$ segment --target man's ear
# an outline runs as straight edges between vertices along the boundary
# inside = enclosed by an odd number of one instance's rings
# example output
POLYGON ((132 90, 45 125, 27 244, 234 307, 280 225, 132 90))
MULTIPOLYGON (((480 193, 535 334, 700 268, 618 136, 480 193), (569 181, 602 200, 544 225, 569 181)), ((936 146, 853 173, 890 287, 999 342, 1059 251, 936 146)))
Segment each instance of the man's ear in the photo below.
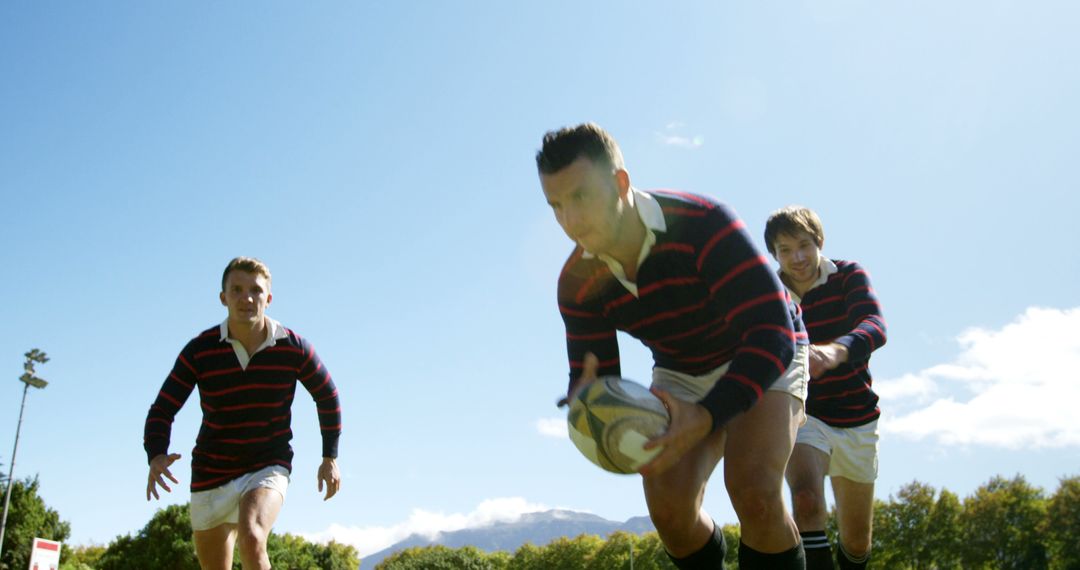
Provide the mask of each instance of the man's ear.
POLYGON ((269 305, 272 301, 273 296, 272 293, 268 293, 267 298, 267 305, 269 305))
POLYGON ((224 291, 223 291, 219 293, 219 297, 220 301, 223 306, 227 306, 227 304, 224 291))
POLYGON ((630 187, 630 180, 629 173, 624 169, 617 169, 614 174, 620 197, 625 197, 629 191, 630 187))

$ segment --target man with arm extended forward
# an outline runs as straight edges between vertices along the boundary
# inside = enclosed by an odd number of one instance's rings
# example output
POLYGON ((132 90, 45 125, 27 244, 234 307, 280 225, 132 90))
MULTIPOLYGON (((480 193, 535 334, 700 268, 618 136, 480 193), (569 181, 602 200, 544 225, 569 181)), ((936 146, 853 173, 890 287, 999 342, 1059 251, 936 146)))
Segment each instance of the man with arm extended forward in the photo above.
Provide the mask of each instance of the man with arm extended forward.
POLYGON ((795 518, 804 542, 808 569, 834 569, 830 545, 825 532, 827 513, 823 478, 830 477, 835 500, 840 542, 836 558, 841 570, 866 568, 871 545, 874 481, 878 472, 878 398, 871 388, 872 381, 868 366, 871 353, 886 343, 886 326, 867 272, 856 262, 829 259, 820 253, 824 243, 824 230, 817 214, 808 208, 792 206, 774 212, 766 223, 765 242, 780 266, 779 276, 801 307, 810 340, 810 375, 807 424, 799 430, 786 476, 791 489, 795 518))
POLYGON ((196 552, 202 569, 231 570, 234 546, 238 544, 244 570, 270 569, 266 541, 285 499, 291 471, 291 408, 298 380, 315 400, 322 437, 322 461, 317 474, 319 492, 326 486, 325 501, 336 494, 341 484, 336 460, 341 418, 337 389, 310 343, 264 314, 272 299, 270 269, 254 258, 238 257, 229 262, 222 277, 221 303, 228 308, 227 320, 200 333, 185 346, 149 411, 144 428, 144 445, 150 465, 145 497, 159 498, 157 487, 172 491, 165 479, 178 483, 169 468, 181 455, 168 453, 173 418, 195 389, 199 390, 203 419, 193 453, 190 510, 196 552))
POLYGON ((803 568, 804 560, 797 530, 782 501, 783 475, 804 410, 807 343, 796 310, 764 256, 752 244, 743 222, 727 206, 703 196, 667 191, 642 191, 632 186, 618 146, 608 133, 592 123, 547 133, 536 157, 543 192, 561 227, 576 245, 559 278, 558 302, 565 325, 570 371, 568 398, 600 375, 621 375, 616 330, 624 330, 650 347, 655 363, 652 388, 672 413, 669 431, 646 445, 665 449, 640 471, 650 515, 673 562, 680 568, 722 568, 725 547, 720 529, 702 509, 706 483, 723 456, 725 483, 741 525, 740 567, 776 569, 803 568))

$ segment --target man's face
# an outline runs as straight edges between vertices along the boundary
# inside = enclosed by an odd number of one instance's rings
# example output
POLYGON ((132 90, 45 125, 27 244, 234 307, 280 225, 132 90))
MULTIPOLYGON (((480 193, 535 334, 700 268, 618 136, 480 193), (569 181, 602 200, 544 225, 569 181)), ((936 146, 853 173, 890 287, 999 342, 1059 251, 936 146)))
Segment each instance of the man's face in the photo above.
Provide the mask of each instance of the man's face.
POLYGON ((558 222, 568 237, 591 253, 600 254, 611 252, 618 238, 622 223, 623 205, 620 200, 620 188, 615 176, 609 168, 594 163, 586 157, 580 157, 568 166, 552 174, 541 174, 541 184, 548 203, 552 208, 558 222))
POLYGON ((779 234, 773 244, 775 251, 774 257, 780 264, 781 272, 796 283, 808 283, 816 280, 818 275, 820 250, 814 238, 807 232, 800 230, 793 234, 779 234))
POLYGON ((220 295, 221 303, 228 308, 229 322, 256 325, 262 321, 265 315, 265 311, 272 299, 269 282, 265 276, 240 270, 233 270, 228 275, 225 285, 225 289, 220 295))

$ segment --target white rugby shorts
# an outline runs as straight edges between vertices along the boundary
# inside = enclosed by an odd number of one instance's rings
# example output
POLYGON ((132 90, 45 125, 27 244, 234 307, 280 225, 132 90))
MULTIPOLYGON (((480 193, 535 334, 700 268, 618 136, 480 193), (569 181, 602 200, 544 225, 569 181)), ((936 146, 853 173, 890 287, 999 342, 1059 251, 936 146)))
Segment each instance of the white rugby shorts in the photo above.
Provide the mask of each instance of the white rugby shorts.
POLYGON ((226 523, 237 524, 239 520, 239 512, 240 500, 245 493, 260 488, 269 488, 279 492, 284 502, 290 479, 290 473, 284 466, 272 465, 257 471, 245 474, 217 488, 191 493, 190 508, 190 516, 193 531, 209 530, 226 523))
POLYGON ((831 426, 816 418, 808 416, 806 424, 799 429, 795 444, 804 444, 828 454, 830 458, 827 475, 831 477, 843 477, 859 483, 874 483, 878 473, 878 420, 860 426, 840 428, 831 426))

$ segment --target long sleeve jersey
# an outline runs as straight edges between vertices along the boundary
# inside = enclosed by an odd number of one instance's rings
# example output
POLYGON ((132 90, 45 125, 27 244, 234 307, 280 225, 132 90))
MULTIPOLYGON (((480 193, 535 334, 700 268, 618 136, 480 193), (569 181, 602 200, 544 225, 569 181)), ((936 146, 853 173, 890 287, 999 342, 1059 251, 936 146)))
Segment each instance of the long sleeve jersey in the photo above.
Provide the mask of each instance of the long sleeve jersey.
POLYGON ((873 391, 869 363, 871 353, 886 343, 886 326, 878 300, 871 285, 868 274, 857 262, 832 260, 838 270, 828 276, 825 282, 807 291, 800 301, 804 321, 811 342, 815 344, 838 343, 848 348, 848 361, 810 381, 807 408, 807 413, 834 427, 853 427, 871 422, 879 417, 878 397, 873 391))
POLYGON ((244 474, 272 465, 279 465, 291 470, 292 450, 291 412, 297 381, 310 393, 316 405, 322 438, 323 457, 336 457, 338 440, 341 430, 341 414, 337 390, 328 372, 308 342, 288 329, 273 345, 255 353, 245 368, 241 366, 233 346, 221 337, 219 325, 202 332, 185 346, 150 409, 144 426, 144 448, 149 459, 168 452, 173 419, 193 391, 198 388, 203 418, 192 456, 191 492, 208 490, 222 485, 244 474))
POLYGON ((621 375, 616 330, 621 330, 642 341, 651 351, 655 366, 693 375, 704 374, 730 362, 729 368, 700 403, 711 413, 714 429, 751 407, 790 364, 796 344, 808 343, 794 303, 764 257, 753 244, 743 222, 729 207, 705 197, 668 191, 645 192, 659 205, 665 228, 654 231, 656 241, 637 269, 636 294, 623 285, 604 261, 585 253, 579 245, 571 254, 559 278, 558 303, 565 324, 571 386, 582 373, 585 353, 592 352, 599 358, 598 375, 621 375))

